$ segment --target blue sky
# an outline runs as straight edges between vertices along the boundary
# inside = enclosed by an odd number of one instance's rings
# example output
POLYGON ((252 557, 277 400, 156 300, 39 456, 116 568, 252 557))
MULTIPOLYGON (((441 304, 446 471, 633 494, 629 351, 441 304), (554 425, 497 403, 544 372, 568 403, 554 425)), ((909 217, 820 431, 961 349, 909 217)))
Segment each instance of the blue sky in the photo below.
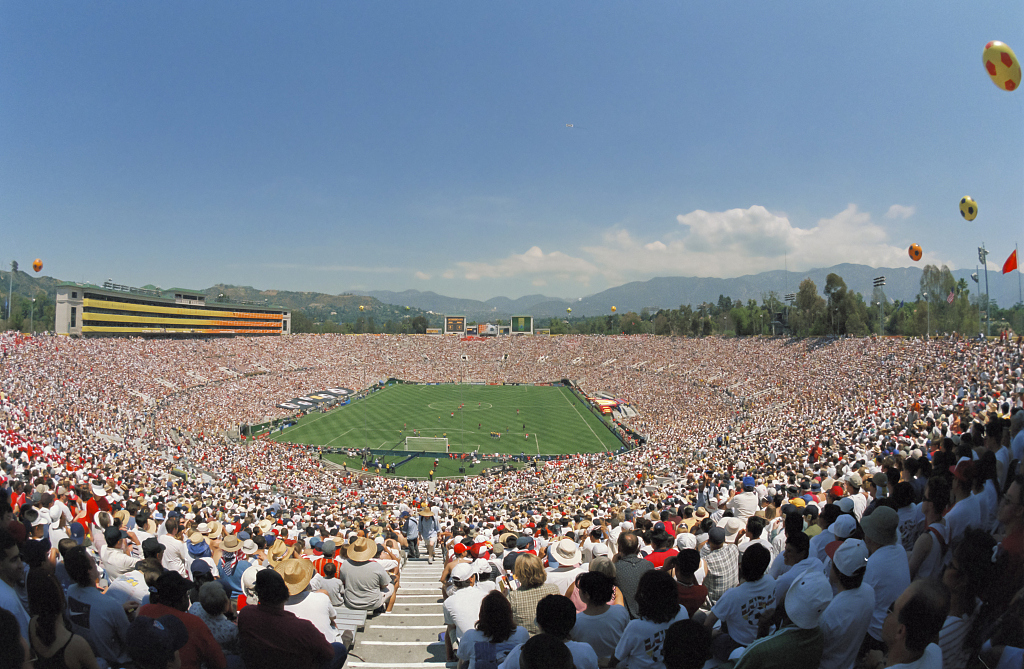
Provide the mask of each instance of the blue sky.
POLYGON ((997 38, 1024 52, 1024 7, 1007 2, 545 2, 510 3, 228 2, 0 2, 0 261, 44 259, 44 274, 75 280, 203 287, 217 283, 329 292, 412 288, 471 298, 538 293, 571 298, 650 276, 737 276, 785 266, 798 270, 850 262, 892 267, 911 264, 905 248, 919 242, 929 263, 973 268, 981 241, 992 251, 991 266, 1000 265, 1024 233, 1024 92, 1000 92, 981 65, 984 43, 997 38), (957 202, 965 194, 978 200, 980 214, 972 224, 961 220, 957 202))

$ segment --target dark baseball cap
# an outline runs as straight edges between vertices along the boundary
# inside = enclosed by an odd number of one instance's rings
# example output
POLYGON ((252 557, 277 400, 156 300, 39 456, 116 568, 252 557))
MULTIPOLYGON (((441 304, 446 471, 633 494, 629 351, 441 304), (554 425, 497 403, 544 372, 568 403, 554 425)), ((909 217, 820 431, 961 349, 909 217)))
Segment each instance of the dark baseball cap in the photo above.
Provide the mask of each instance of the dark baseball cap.
POLYGON ((152 537, 143 540, 142 547, 144 555, 155 555, 164 551, 165 549, 164 545, 159 542, 156 538, 152 537))
POLYGON ((724 544, 726 537, 726 533, 724 529, 716 526, 710 529, 708 534, 710 543, 715 544, 724 544))
POLYGON ((127 532, 123 531, 116 527, 107 527, 104 531, 104 537, 107 542, 118 540, 118 541, 127 537, 127 532))
POLYGON ((127 650, 133 661, 143 667, 164 666, 173 659, 174 653, 182 648, 187 643, 189 636, 183 623, 173 615, 166 615, 156 619, 140 615, 130 624, 125 637, 127 650))

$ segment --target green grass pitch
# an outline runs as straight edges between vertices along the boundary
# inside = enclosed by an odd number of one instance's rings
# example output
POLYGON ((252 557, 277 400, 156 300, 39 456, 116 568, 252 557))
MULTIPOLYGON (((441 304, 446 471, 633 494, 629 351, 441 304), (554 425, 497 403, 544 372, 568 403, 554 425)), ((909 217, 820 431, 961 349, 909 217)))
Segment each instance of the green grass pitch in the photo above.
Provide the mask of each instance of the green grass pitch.
MULTIPOLYGON (((583 452, 617 451, 621 444, 602 422, 566 388, 540 386, 418 385, 394 385, 324 414, 316 413, 303 417, 296 425, 271 435, 273 440, 337 448, 387 450, 386 462, 396 462, 413 453, 414 444, 405 452, 405 436, 448 437, 451 453, 478 452, 483 455, 503 454, 549 455, 583 452), (490 432, 501 432, 500 439, 491 437, 490 432)), ((433 465, 433 459, 417 458, 399 468, 398 474, 404 476, 424 476, 433 465)), ((436 476, 458 475, 459 462, 442 458, 436 476)), ((324 456, 357 468, 361 462, 339 455, 324 456)), ((442 444, 427 443, 419 449, 442 450, 442 444)))

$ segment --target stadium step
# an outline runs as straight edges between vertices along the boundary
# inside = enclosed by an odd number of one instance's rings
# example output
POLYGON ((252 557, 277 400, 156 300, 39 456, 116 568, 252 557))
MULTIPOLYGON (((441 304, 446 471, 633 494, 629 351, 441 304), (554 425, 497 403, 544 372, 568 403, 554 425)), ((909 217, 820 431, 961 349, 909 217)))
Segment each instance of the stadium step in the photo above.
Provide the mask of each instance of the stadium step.
POLYGON ((445 630, 439 579, 444 566, 438 558, 431 564, 424 558, 408 560, 401 574, 401 585, 392 611, 367 620, 364 629, 355 635, 355 642, 345 668, 362 669, 455 669, 456 663, 446 663, 445 645, 441 635, 445 630))

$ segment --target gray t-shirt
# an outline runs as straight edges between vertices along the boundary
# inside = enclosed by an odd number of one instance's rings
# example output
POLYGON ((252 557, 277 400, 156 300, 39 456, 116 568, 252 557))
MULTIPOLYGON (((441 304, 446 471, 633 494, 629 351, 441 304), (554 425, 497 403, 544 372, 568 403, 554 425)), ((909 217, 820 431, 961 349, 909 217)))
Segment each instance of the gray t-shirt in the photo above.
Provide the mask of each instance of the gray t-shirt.
POLYGON ((349 609, 364 610, 372 610, 380 606, 383 600, 384 591, 391 583, 390 577, 382 565, 374 561, 362 562, 354 562, 347 559, 342 562, 338 576, 344 583, 344 594, 345 604, 349 609))

